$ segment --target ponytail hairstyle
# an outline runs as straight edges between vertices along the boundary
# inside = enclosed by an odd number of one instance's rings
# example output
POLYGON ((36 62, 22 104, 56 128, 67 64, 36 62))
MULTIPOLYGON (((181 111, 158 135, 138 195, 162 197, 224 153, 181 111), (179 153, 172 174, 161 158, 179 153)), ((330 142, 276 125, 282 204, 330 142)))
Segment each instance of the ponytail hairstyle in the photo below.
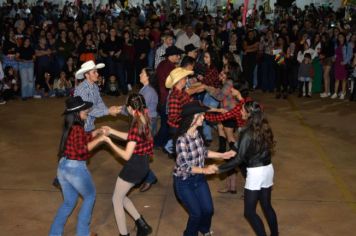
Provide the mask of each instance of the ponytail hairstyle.
POLYGON ((152 138, 151 132, 151 128, 150 119, 148 115, 148 110, 145 101, 144 97, 140 94, 135 93, 131 94, 130 94, 127 100, 126 107, 131 107, 133 111, 132 115, 133 119, 131 124, 131 128, 137 126, 139 135, 144 135, 145 138, 152 138))
POLYGON ((251 136, 255 147, 258 152, 261 152, 267 149, 272 155, 274 152, 275 142, 273 133, 268 121, 264 115, 262 108, 258 102, 252 101, 244 103, 244 107, 249 116, 247 123, 247 129, 251 132, 251 136))
POLYGON ((70 132, 73 125, 77 125, 84 126, 84 122, 80 117, 79 112, 73 112, 65 115, 64 119, 64 123, 63 128, 61 140, 60 142, 58 154, 57 153, 58 158, 61 158, 62 157, 65 150, 65 146, 70 132))

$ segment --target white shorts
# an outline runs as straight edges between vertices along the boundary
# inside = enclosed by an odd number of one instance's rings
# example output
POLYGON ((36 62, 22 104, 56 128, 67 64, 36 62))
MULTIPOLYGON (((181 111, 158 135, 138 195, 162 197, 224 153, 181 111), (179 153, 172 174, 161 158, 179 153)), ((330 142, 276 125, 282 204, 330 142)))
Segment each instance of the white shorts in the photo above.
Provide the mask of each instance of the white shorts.
POLYGON ((245 189, 252 190, 261 190, 261 188, 268 188, 272 186, 273 184, 274 171, 273 166, 274 165, 270 164, 266 166, 247 168, 247 176, 245 185, 245 189))

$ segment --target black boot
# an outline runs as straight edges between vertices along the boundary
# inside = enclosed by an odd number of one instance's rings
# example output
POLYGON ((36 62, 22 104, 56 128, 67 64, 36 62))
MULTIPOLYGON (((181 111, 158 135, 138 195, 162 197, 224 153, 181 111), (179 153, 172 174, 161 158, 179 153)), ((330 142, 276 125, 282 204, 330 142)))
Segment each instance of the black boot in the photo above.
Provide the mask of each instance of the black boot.
POLYGON ((229 146, 230 150, 236 150, 235 146, 235 142, 229 142, 229 146))
POLYGON ((144 236, 148 235, 152 233, 152 229, 151 226, 149 226, 142 216, 140 218, 135 221, 135 223, 137 227, 137 236, 144 236))
POLYGON ((219 136, 219 147, 217 151, 218 152, 222 153, 225 152, 226 152, 226 138, 222 136, 219 136))
POLYGON ((119 234, 119 236, 130 236, 129 232, 128 234, 125 235, 119 234))

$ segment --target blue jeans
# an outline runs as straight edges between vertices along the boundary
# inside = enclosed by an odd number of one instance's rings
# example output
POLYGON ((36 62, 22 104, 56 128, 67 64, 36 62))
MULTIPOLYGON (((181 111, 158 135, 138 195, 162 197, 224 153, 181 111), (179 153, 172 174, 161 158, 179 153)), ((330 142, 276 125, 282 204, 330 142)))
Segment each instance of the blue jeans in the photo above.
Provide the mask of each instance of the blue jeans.
POLYGON ((81 197, 82 195, 83 201, 78 217, 76 232, 77 236, 90 236, 90 224, 94 205, 96 197, 96 190, 90 173, 86 165, 86 161, 79 161, 62 158, 59 163, 57 171, 57 176, 61 186, 64 201, 58 210, 50 229, 49 236, 59 236, 63 234, 65 223, 75 207, 80 193, 81 197))
POLYGON ((198 232, 201 232, 203 234, 210 232, 211 222, 212 216, 214 211, 212 199, 210 191, 209 186, 204 175, 199 174, 194 176, 188 177, 185 181, 180 178, 174 176, 174 187, 176 195, 188 212, 189 218, 183 236, 198 236, 198 232))
POLYGON ((32 62, 22 62, 18 64, 20 69, 19 69, 21 80, 21 97, 24 98, 33 97, 35 89, 34 69, 34 63, 32 62))
MULTIPOLYGON (((219 101, 218 101, 210 95, 207 93, 206 93, 203 100, 203 104, 209 107, 216 108, 219 106, 219 101)), ((204 121, 203 126, 203 130, 204 138, 207 140, 212 140, 212 130, 211 126, 208 122, 204 121)))

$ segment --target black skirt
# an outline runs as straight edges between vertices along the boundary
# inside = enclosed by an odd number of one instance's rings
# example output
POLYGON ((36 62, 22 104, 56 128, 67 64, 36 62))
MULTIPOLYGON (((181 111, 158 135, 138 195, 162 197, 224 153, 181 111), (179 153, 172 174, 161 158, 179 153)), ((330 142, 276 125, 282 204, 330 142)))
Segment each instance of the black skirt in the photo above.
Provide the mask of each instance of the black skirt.
POLYGON ((142 155, 133 154, 131 157, 124 166, 120 173, 119 172, 119 177, 124 180, 131 183, 136 184, 140 183, 145 178, 148 173, 149 169, 149 158, 147 155, 141 156, 142 155))
POLYGON ((236 126, 236 120, 234 119, 230 119, 222 121, 222 125, 227 128, 235 128, 236 126))

